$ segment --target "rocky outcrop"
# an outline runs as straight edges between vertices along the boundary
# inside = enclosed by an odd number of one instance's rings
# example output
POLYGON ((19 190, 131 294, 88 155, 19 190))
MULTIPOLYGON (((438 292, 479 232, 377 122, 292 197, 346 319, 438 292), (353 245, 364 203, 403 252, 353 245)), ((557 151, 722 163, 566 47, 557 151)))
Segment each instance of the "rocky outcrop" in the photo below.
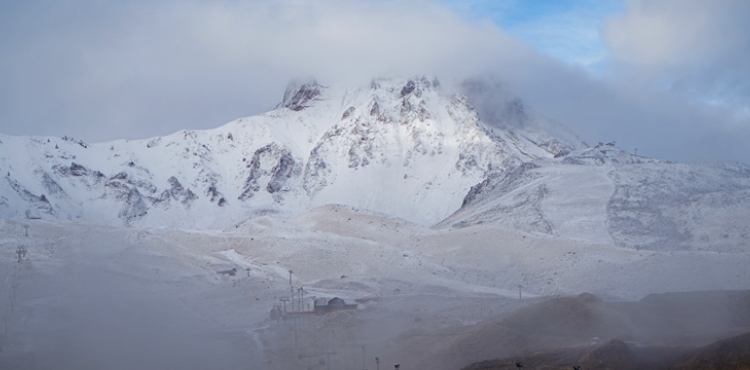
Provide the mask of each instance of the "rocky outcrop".
POLYGON ((255 151, 251 160, 247 165, 249 172, 244 184, 242 194, 237 199, 245 201, 255 196, 258 192, 263 191, 273 195, 274 199, 280 202, 283 198, 282 194, 292 190, 295 180, 302 174, 302 167, 299 161, 294 159, 290 150, 276 143, 271 143, 255 151))
POLYGON ((286 90, 282 101, 279 107, 287 108, 296 111, 300 111, 313 104, 314 100, 321 95, 322 86, 320 86, 313 78, 308 80, 298 80, 290 82, 286 90))
POLYGON ((123 207, 118 214, 118 217, 125 221, 128 224, 146 215, 148 211, 148 208, 137 188, 133 187, 128 190, 128 191, 124 199, 124 203, 123 207))

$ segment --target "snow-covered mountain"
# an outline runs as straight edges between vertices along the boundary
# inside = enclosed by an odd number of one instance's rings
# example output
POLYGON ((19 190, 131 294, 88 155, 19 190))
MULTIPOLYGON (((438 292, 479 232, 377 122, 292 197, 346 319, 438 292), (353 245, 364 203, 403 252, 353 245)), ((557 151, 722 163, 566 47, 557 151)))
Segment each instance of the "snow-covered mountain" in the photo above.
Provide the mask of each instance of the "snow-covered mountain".
MULTIPOLYGON (((511 98, 498 102, 506 114, 493 116, 493 125, 485 124, 466 96, 444 94, 437 79, 419 78, 373 80, 370 86, 354 88, 325 87, 312 80, 291 82, 276 110, 257 116, 239 119, 209 131, 183 131, 149 140, 123 141, 89 144, 70 138, 0 136, 0 170, 4 178, 0 183, 0 215, 6 218, 38 217, 75 220, 112 225, 139 225, 202 228, 223 228, 258 214, 270 212, 293 215, 323 204, 346 204, 432 225, 458 209, 466 192, 485 177, 530 160, 553 157, 583 146, 577 139, 559 140, 545 131, 536 118, 526 113, 521 103, 511 98)), ((478 84, 474 82, 473 93, 478 94, 478 84)))
POLYGON ((512 95, 484 82, 470 82, 465 85, 466 95, 445 93, 436 78, 374 79, 369 86, 350 88, 326 87, 311 79, 290 83, 278 108, 262 115, 239 119, 212 130, 184 131, 154 139, 90 144, 70 138, 0 136, 0 216, 7 218, 41 217, 111 225, 167 226, 187 228, 224 228, 258 214, 274 213, 291 216, 324 204, 347 204, 431 226, 456 211, 470 188, 493 174, 503 173, 529 161, 559 157, 585 145, 553 122, 533 112, 512 95), (480 104, 476 110, 469 96, 480 104))
POLYGON ((375 79, 369 85, 352 88, 328 87, 309 79, 291 82, 277 108, 265 114, 239 119, 212 130, 184 131, 154 139, 90 144, 68 138, 0 136, 0 217, 13 219, 35 217, 120 226, 164 226, 184 228, 225 228, 257 215, 271 214, 287 219, 326 204, 347 205, 430 226, 451 227, 490 224, 538 235, 645 249, 734 251, 748 249, 750 235, 750 168, 739 164, 679 164, 633 155, 609 143, 590 148, 563 126, 535 112, 501 86, 481 80, 466 81, 460 94, 448 94, 434 77, 375 79))

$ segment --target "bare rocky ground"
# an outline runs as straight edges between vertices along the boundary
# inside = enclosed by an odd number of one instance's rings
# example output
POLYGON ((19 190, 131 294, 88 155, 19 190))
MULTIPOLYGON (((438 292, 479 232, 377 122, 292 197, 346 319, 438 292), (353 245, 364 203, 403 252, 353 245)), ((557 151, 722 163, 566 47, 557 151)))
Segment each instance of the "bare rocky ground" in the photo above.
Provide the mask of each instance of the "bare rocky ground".
POLYGON ((552 353, 562 348, 582 348, 582 356, 614 339, 632 346, 661 346, 698 347, 749 330, 747 293, 738 291, 749 289, 748 253, 670 252, 643 251, 536 237, 489 226, 434 230, 400 220, 330 205, 288 221, 261 216, 223 231, 117 228, 37 220, 0 222, 0 368, 35 369, 210 369, 388 369, 399 363, 402 369, 458 369, 483 360, 552 353), (292 285, 305 291, 304 307, 310 306, 312 297, 342 297, 349 303, 358 303, 358 309, 293 320, 270 321, 269 310, 290 295, 289 270, 293 270, 292 285), (26 246, 28 254, 17 263, 17 246, 26 246), (723 290, 713 293, 650 294, 655 293, 723 290), (216 273, 236 268, 234 277, 216 273))

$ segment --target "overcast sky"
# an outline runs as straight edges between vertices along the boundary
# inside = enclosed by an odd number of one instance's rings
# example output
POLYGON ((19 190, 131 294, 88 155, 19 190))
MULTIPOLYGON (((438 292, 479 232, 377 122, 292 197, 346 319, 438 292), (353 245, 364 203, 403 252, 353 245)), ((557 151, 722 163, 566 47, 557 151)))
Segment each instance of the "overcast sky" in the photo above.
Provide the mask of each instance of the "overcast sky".
POLYGON ((750 0, 575 0, 559 1, 485 0, 383 1, 367 0, 139 1, 0 1, 0 133, 19 135, 70 136, 92 142, 120 139, 137 139, 169 134, 183 128, 200 129, 216 127, 233 119, 271 110, 281 98, 288 79, 312 75, 325 84, 367 83, 373 76, 433 74, 448 82, 481 75, 494 75, 539 111, 566 124, 588 142, 615 141, 625 149, 660 158, 681 161, 739 161, 750 165, 750 21, 750 0))

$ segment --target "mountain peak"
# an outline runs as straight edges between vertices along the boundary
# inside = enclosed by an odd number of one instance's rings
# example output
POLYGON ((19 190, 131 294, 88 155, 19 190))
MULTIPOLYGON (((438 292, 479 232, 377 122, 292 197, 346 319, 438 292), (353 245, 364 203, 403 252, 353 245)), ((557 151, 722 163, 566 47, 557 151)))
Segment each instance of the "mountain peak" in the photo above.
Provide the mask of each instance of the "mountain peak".
POLYGON ((372 90, 386 89, 392 91, 397 92, 398 96, 402 98, 412 95, 419 97, 426 91, 437 91, 440 86, 440 81, 435 77, 428 76, 424 75, 420 76, 415 75, 415 76, 396 78, 381 78, 373 79, 370 86, 372 90))
POLYGON ((296 111, 300 111, 308 107, 321 93, 324 88, 312 77, 304 78, 292 80, 288 84, 282 101, 277 108, 284 107, 296 111))

